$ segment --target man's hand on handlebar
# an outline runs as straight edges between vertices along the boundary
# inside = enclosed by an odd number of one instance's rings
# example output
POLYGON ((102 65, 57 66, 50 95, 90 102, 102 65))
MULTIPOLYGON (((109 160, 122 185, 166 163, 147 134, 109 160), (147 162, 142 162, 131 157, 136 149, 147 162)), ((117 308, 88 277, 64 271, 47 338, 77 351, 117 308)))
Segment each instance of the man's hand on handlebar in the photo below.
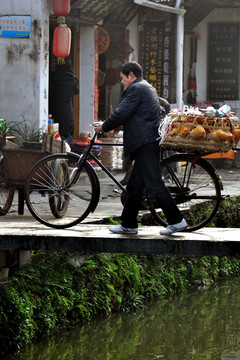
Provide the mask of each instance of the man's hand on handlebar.
POLYGON ((98 133, 103 132, 102 128, 103 122, 96 122, 93 124, 94 130, 97 134, 98 133))

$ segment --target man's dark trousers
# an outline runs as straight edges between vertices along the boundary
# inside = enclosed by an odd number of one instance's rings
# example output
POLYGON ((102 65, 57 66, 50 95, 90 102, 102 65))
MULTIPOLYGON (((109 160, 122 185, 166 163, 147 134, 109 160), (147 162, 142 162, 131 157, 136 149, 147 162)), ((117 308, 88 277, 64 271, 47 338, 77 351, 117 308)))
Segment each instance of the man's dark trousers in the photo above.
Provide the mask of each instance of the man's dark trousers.
POLYGON ((160 148, 158 142, 156 141, 140 147, 131 154, 135 161, 127 187, 128 194, 121 217, 122 222, 122 226, 129 228, 137 228, 137 217, 141 204, 143 192, 145 188, 157 202, 159 206, 163 211, 167 220, 168 224, 175 224, 181 222, 182 216, 173 198, 161 178, 161 172, 159 164, 160 162, 160 148))

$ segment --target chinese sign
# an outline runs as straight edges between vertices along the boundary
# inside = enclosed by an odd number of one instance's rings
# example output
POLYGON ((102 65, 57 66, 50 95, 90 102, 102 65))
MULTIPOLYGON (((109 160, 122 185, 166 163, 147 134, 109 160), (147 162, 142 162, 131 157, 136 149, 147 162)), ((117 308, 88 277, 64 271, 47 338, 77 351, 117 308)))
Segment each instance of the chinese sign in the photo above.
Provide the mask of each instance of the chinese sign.
POLYGON ((237 100, 239 96, 239 77, 238 73, 239 53, 239 25, 235 23, 212 23, 209 27, 209 44, 208 59, 209 64, 208 69, 208 100, 213 101, 224 101, 237 100))
POLYGON ((31 16, 0 16, 0 38, 28 38, 30 37, 31 27, 31 16))
POLYGON ((167 99, 169 95, 169 79, 170 71, 169 67, 170 57, 170 40, 171 22, 151 22, 145 23, 144 40, 144 76, 146 80, 156 88, 158 95, 167 99))

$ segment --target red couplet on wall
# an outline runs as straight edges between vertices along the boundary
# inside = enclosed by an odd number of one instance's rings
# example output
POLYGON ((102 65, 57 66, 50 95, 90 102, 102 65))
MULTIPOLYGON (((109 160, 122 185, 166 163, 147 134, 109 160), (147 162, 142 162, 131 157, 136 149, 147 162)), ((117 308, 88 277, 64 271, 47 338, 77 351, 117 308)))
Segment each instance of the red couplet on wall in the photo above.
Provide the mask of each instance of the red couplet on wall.
POLYGON ((71 32, 70 28, 68 28, 66 24, 60 24, 59 26, 54 29, 53 40, 53 54, 57 57, 65 57, 69 56, 71 47, 71 32))
POLYGON ((56 16, 65 16, 69 14, 70 12, 70 0, 53 0, 53 11, 56 16))

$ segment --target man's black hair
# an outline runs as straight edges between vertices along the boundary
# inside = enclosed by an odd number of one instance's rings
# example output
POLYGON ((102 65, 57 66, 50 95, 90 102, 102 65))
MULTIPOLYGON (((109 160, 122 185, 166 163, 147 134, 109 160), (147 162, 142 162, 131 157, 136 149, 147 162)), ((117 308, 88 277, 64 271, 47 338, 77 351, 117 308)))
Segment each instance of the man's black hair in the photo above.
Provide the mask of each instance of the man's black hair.
POLYGON ((134 61, 131 61, 126 63, 121 67, 121 71, 127 78, 129 74, 131 72, 138 78, 143 76, 143 70, 141 66, 141 65, 134 61))

